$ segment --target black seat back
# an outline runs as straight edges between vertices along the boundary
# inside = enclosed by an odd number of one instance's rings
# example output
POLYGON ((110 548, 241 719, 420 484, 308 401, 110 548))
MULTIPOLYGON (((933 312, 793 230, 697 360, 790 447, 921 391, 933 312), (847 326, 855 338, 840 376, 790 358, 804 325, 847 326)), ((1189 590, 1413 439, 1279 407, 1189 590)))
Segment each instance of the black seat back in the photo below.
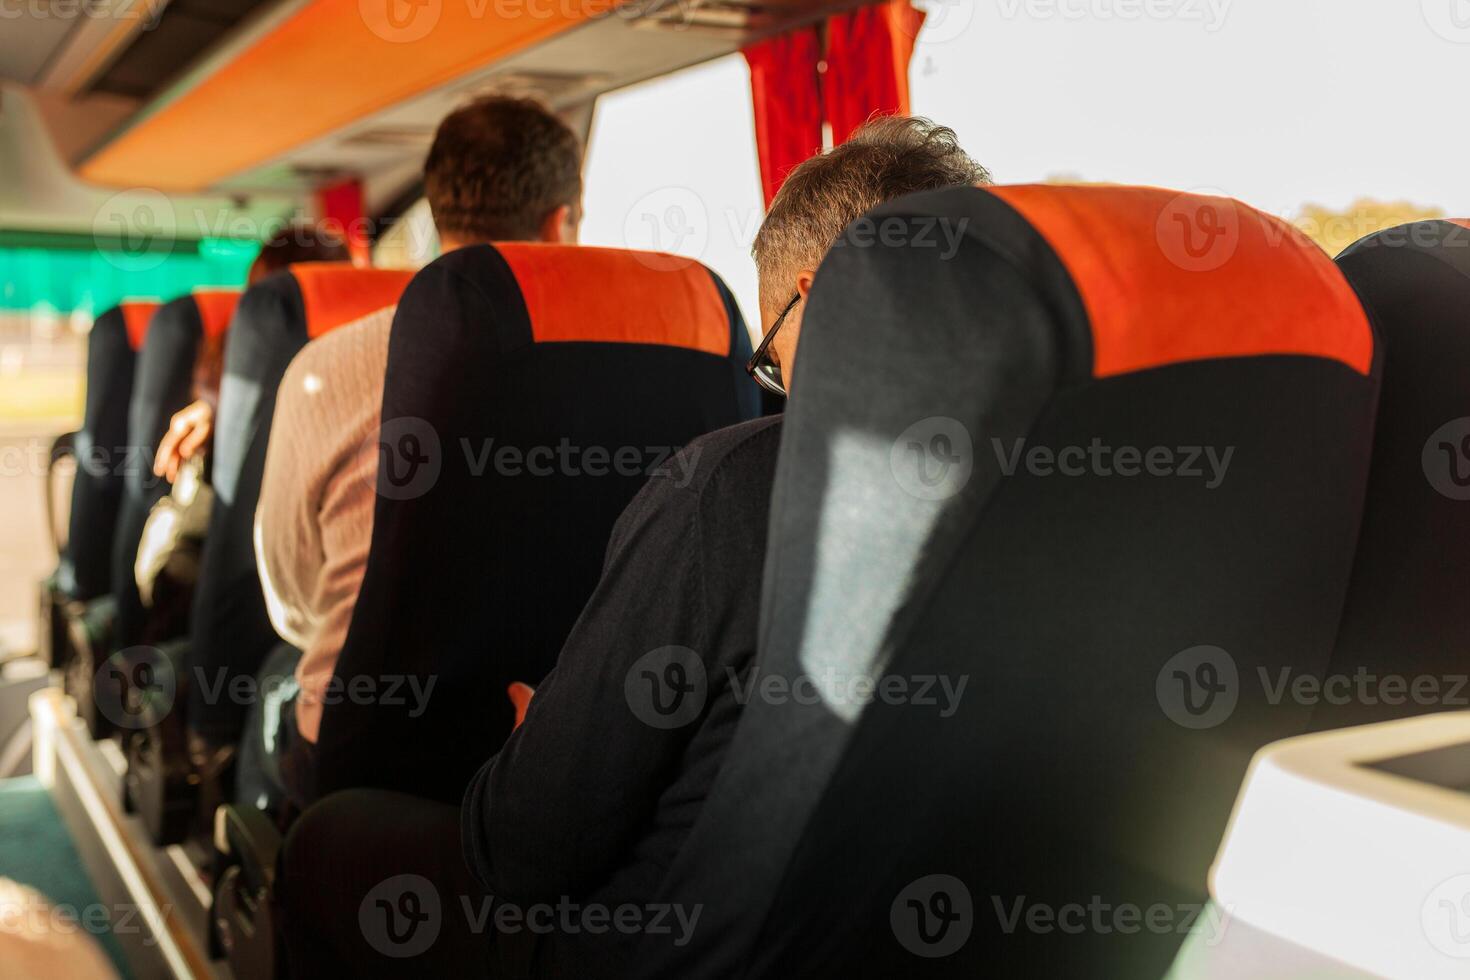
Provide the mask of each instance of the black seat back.
POLYGON ((352 622, 324 707, 318 751, 318 794, 355 786, 388 788, 458 802, 469 779, 511 731, 513 712, 505 687, 516 680, 535 684, 548 671, 597 579, 612 524, 655 466, 696 436, 758 414, 757 390, 743 370, 751 342, 729 292, 712 272, 685 259, 616 250, 531 244, 466 247, 422 269, 406 291, 393 325, 383 403, 377 502, 369 561, 352 622))
POLYGON ((1470 706, 1470 602, 1470 554, 1461 544, 1470 539, 1470 317, 1470 224, 1448 221, 1425 221, 1374 233, 1346 249, 1336 262, 1375 319, 1383 352, 1383 383, 1364 517, 1349 595, 1331 670, 1332 684, 1324 688, 1314 722, 1316 728, 1334 728, 1470 706))
POLYGON ((128 463, 125 468, 123 496, 111 553, 111 586, 118 605, 114 646, 120 648, 172 638, 150 635, 148 618, 136 585, 134 568, 144 524, 153 505, 170 491, 168 483, 153 473, 153 460, 172 415, 189 404, 193 397, 194 370, 200 346, 206 337, 217 338, 226 331, 240 292, 231 290, 200 290, 159 306, 150 321, 137 358, 128 421, 128 463))
POLYGON ((942 191, 901 199, 852 227, 820 268, 810 301, 781 444, 764 581, 758 679, 722 770, 659 899, 702 912, 691 940, 679 930, 644 937, 643 973, 660 976, 1162 976, 1205 896, 1206 873, 1252 753, 1264 743, 1305 728, 1308 711, 1262 686, 1282 673, 1319 677, 1329 658, 1359 521, 1377 383, 1372 330, 1353 294, 1324 254, 1286 225, 1232 201, 1145 188, 1033 186, 942 191), (1163 905, 1163 924, 1142 914, 1163 905))
POLYGON ((236 697, 222 696, 238 678, 253 678, 267 653, 279 642, 268 617, 256 567, 252 530, 279 381, 291 359, 308 341, 394 303, 411 275, 405 271, 357 268, 345 263, 304 263, 291 266, 248 289, 240 300, 227 345, 212 459, 212 476, 215 496, 190 617, 188 726, 216 744, 237 740, 249 705, 236 697))
POLYGON ((126 469, 137 464, 138 455, 128 449, 128 419, 138 352, 158 303, 149 301, 126 301, 98 315, 88 336, 85 399, 82 424, 76 435, 75 449, 78 465, 72 486, 67 538, 57 584, 70 598, 88 600, 111 592, 112 544, 123 495, 126 469))

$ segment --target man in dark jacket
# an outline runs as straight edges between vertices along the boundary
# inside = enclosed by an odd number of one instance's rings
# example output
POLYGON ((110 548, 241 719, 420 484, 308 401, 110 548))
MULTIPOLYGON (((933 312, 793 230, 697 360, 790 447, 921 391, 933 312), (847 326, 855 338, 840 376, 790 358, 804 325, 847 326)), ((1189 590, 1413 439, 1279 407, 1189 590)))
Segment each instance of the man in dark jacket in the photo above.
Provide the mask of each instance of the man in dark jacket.
MULTIPOLYGON (((539 976, 621 976, 639 933, 660 929, 684 935, 697 926, 697 910, 651 908, 662 876, 681 847, 718 773, 744 703, 756 693, 747 687, 755 654, 769 505, 780 437, 780 418, 771 417, 721 430, 690 444, 665 476, 655 476, 621 516, 610 541, 601 581, 559 656, 558 664, 536 691, 523 723, 470 785, 463 811, 463 842, 471 868, 503 909, 495 919, 502 946, 539 976)), ((821 259, 846 226, 880 203, 913 192, 989 181, 988 173, 964 153, 951 130, 917 118, 884 118, 863 126, 848 142, 793 169, 775 200, 753 246, 759 273, 764 340, 751 365, 761 386, 784 395, 795 356, 805 302, 821 259)))

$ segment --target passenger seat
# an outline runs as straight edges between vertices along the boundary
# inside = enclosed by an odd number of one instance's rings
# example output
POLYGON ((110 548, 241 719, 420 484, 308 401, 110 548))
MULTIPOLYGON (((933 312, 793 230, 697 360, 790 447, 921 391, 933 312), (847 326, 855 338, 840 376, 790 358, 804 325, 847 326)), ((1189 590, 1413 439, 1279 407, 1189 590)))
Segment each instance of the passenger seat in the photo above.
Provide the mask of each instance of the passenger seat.
MULTIPOLYGON (((413 274, 402 270, 360 268, 342 263, 299 263, 251 288, 242 300, 227 352, 215 438, 212 469, 215 498, 193 610, 189 663, 191 669, 226 687, 240 677, 253 678, 265 655, 279 641, 269 621, 258 576, 253 539, 253 523, 279 382, 288 364, 307 342, 396 302, 413 274)), ((248 707, 227 697, 209 701, 198 684, 189 693, 188 716, 190 728, 217 744, 237 740, 248 707)))
MULTIPOLYGON (((758 388, 744 371, 752 344, 732 295, 718 276, 695 261, 665 255, 588 247, 516 243, 458 249, 420 271, 404 293, 392 326, 379 443, 378 496, 367 568, 323 715, 317 754, 317 799, 296 825, 331 840, 382 841, 377 852, 346 856, 370 868, 391 868, 402 829, 340 803, 350 788, 381 787, 458 806, 470 777, 503 743, 516 719, 509 685, 542 679, 598 580, 607 541, 617 516, 670 452, 706 432, 758 416, 758 388)), ((211 921, 237 975, 256 975, 277 956, 281 909, 310 905, 312 895, 276 895, 276 881, 302 880, 272 821, 250 805, 220 807, 215 821, 219 875, 211 921)), ((426 818, 444 808, 420 799, 426 818)), ((455 954, 442 941, 436 959, 455 954)))
MULTIPOLYGON (((194 369, 202 342, 224 335, 240 292, 233 290, 200 289, 157 307, 142 334, 133 374, 131 399, 127 412, 126 459, 122 465, 122 495, 110 550, 110 587, 116 618, 111 632, 71 630, 73 654, 65 674, 67 692, 73 696, 92 733, 99 736, 111 730, 111 719, 97 708, 95 688, 96 671, 112 651, 169 640, 167 623, 144 606, 136 584, 135 562, 145 522, 153 505, 170 491, 167 481, 153 474, 154 455, 173 415, 192 401, 194 369)), ((94 620, 98 605, 94 602, 86 615, 94 620)))
POLYGON ((1328 729, 1470 707, 1470 455, 1470 221, 1432 220, 1403 225, 1368 236, 1343 251, 1336 262, 1375 320, 1384 354, 1383 382, 1365 510, 1347 603, 1330 672, 1314 721, 1314 729, 1328 729))
POLYGON ((442 257, 420 272, 406 291, 393 325, 384 393, 378 489, 371 549, 354 617, 336 668, 339 696, 324 707, 318 753, 319 795, 350 787, 385 788, 457 803, 473 773, 498 749, 515 722, 508 684, 538 682, 551 666, 598 578, 611 526, 653 469, 665 464, 674 449, 709 431, 758 416, 758 390, 744 371, 751 343, 732 295, 715 274, 693 260, 611 249, 519 243, 465 248, 442 257))
POLYGON ((130 301, 108 310, 97 318, 88 336, 85 407, 82 426, 76 436, 77 474, 73 485, 63 580, 65 589, 72 598, 87 600, 111 591, 111 546, 123 490, 125 468, 129 464, 127 423, 134 382, 134 368, 151 319, 160 304, 156 302, 130 301))
POLYGON ((173 672, 173 684, 162 685, 176 696, 145 710, 127 744, 126 802, 140 811, 154 843, 164 845, 184 838, 197 817, 200 829, 229 792, 229 764, 250 704, 227 693, 240 678, 253 678, 267 652, 280 641, 268 620, 255 562, 252 527, 279 380, 290 360, 310 340, 396 302, 410 272, 357 268, 345 263, 301 263, 251 286, 242 296, 230 329, 211 457, 214 498, 186 637, 163 653, 167 661, 152 666, 173 672), (201 734, 209 759, 202 770, 187 756, 188 734, 201 734))
POLYGON ((88 335, 85 401, 81 429, 58 440, 51 454, 52 467, 63 456, 74 456, 77 466, 71 489, 65 544, 58 549, 58 569, 42 586, 42 612, 39 636, 42 657, 55 668, 65 669, 70 656, 68 635, 72 628, 88 628, 75 622, 87 614, 86 604, 98 599, 104 600, 89 618, 96 621, 99 641, 105 646, 115 613, 112 592, 112 548, 124 491, 124 474, 131 461, 127 428, 137 355, 158 302, 129 300, 98 315, 88 335))
POLYGON ((1319 678, 1330 657, 1361 514, 1378 380, 1373 331, 1351 289, 1324 254, 1285 223, 1230 200, 1132 186, 1020 186, 921 193, 881 207, 839 241, 816 274, 786 416, 774 493, 755 687, 717 781, 656 902, 701 913, 695 930, 642 936, 640 976, 833 976, 1162 977, 1206 898, 1206 874, 1251 755, 1265 743, 1306 729, 1309 709, 1271 694, 1279 676, 1319 678))

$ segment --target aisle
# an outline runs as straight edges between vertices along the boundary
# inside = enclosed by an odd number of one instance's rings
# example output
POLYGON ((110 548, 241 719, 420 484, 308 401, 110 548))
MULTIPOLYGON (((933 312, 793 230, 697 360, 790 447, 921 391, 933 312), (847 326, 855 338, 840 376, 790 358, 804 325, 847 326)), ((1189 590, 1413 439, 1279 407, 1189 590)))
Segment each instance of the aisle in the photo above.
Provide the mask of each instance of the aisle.
MULTIPOLYGON (((45 894, 52 904, 52 914, 62 929, 79 922, 102 946, 121 977, 129 978, 128 967, 116 938, 104 924, 109 922, 116 928, 142 928, 135 910, 103 906, 46 790, 31 776, 0 780, 0 875, 31 887, 45 894)), ((32 914, 32 910, 0 909, 0 915, 32 914)))

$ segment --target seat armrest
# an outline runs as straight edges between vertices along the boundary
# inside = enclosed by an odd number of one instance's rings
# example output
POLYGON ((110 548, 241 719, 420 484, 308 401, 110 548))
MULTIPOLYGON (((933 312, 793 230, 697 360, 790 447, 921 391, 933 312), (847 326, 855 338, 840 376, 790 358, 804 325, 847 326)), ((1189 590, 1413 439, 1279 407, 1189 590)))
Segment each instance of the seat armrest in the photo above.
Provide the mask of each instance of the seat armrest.
POLYGON ((281 833, 269 816, 252 806, 225 804, 215 811, 214 842, 216 850, 215 884, 209 918, 209 937, 211 957, 228 959, 233 976, 249 980, 273 980, 277 975, 279 936, 274 924, 276 920, 274 885, 276 866, 283 843, 281 833))
POLYGON ((216 811, 214 841, 220 870, 235 863, 239 865, 247 883, 253 889, 273 890, 275 872, 283 841, 282 835, 271 819, 263 812, 250 805, 221 805, 216 811))
POLYGON ((58 519, 55 486, 55 477, 57 466, 62 459, 76 456, 76 441, 79 433, 74 431, 61 434, 54 439, 49 452, 45 483, 45 504, 47 519, 47 526, 55 552, 59 558, 64 550, 65 534, 58 525, 58 519))

